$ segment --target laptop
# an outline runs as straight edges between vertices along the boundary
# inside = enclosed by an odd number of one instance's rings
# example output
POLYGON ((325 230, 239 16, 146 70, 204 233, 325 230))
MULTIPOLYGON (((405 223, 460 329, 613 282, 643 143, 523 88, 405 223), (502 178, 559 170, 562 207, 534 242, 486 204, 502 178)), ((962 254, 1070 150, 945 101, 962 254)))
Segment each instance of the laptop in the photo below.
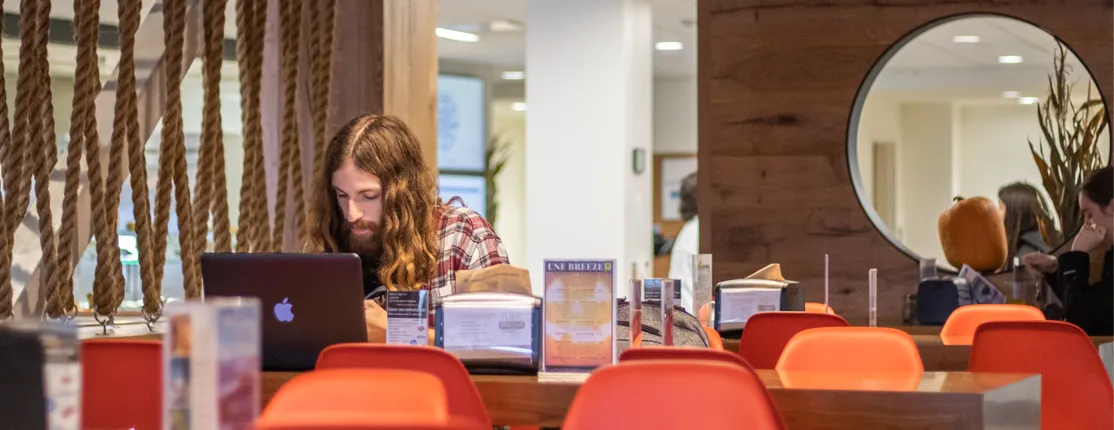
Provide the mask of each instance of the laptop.
POLYGON ((262 370, 276 370, 299 371, 314 369, 319 353, 332 344, 367 341, 364 311, 361 265, 359 257, 354 254, 250 254, 208 253, 201 256, 204 297, 256 297, 261 301, 262 327, 262 370))

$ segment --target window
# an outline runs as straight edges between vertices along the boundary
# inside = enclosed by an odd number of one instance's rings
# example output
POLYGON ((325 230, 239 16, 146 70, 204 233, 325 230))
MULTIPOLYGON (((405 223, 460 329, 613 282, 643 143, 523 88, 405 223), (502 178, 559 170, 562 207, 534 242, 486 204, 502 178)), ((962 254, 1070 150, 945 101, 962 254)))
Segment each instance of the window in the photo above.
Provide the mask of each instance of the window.
POLYGON ((484 215, 488 200, 485 177, 486 163, 485 157, 486 143, 486 106, 485 83, 481 78, 455 75, 439 75, 438 80, 438 148, 439 194, 444 202, 459 196, 466 206, 484 215))

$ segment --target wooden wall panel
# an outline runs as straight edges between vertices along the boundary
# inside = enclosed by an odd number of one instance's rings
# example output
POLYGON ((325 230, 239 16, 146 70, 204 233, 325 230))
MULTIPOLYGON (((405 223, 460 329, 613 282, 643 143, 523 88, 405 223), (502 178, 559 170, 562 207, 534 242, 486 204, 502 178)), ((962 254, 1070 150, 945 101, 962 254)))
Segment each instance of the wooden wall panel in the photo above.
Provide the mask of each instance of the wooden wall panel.
POLYGON ((396 115, 405 121, 422 143, 425 161, 432 167, 436 167, 437 145, 437 83, 438 68, 435 32, 437 17, 435 0, 384 0, 383 80, 384 84, 383 107, 385 113, 396 115))
POLYGON ((781 263, 785 275, 804 284, 808 301, 823 301, 823 255, 831 254, 831 305, 856 326, 867 323, 867 274, 870 267, 879 269, 879 324, 900 326, 903 295, 915 292, 918 263, 893 247, 870 222, 852 187, 847 154, 847 135, 853 104, 860 85, 884 52, 908 33, 935 20, 959 14, 992 13, 1019 18, 1038 25, 1065 41, 1090 69, 1105 99, 1110 100, 1114 79, 1114 3, 1110 0, 1006 0, 982 1, 914 0, 886 1, 866 0, 703 0, 698 2, 699 42, 699 138, 701 249, 714 254, 714 278, 718 281, 746 275, 768 263, 781 263))

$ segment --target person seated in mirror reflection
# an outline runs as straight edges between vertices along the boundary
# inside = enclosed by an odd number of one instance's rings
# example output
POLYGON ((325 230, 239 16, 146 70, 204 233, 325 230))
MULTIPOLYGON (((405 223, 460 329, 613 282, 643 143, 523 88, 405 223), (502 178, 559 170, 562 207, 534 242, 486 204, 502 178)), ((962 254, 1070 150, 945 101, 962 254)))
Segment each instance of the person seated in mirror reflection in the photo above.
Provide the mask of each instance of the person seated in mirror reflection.
POLYGON ((489 223, 473 210, 444 203, 438 198, 435 172, 424 163, 421 145, 407 126, 399 118, 383 115, 365 115, 356 118, 340 129, 325 150, 323 177, 317 178, 313 221, 311 225, 309 250, 317 252, 348 252, 358 254, 362 261, 365 298, 365 313, 369 342, 384 342, 386 335, 385 293, 389 290, 430 289, 431 304, 454 292, 455 271, 472 270, 509 263, 507 251, 489 223))
POLYGON ((1054 245, 1061 243, 1060 232, 1055 228, 1047 206, 1039 191, 1029 183, 1015 182, 1000 188, 998 192, 998 203, 1004 219, 1008 248, 1007 271, 1012 269, 1014 258, 1033 253, 1048 253, 1054 245))
MULTIPOLYGON (((1052 291, 1063 305, 1063 319, 1080 327, 1090 336, 1114 336, 1114 262, 1114 202, 1111 197, 1114 186, 1114 170, 1108 166, 1095 172, 1084 181, 1078 198, 1080 210, 1084 218, 1084 224, 1072 242, 1071 250, 1057 257, 1042 253, 1032 253, 1023 257, 1023 263, 1034 271, 1043 274, 1052 291), (1105 251, 1101 268, 1091 267, 1090 253, 1105 251), (1101 270, 1101 276, 1098 282, 1090 283, 1091 270, 1101 270)), ((1046 309, 1046 315, 1051 319, 1060 319, 1058 315, 1046 309)))
POLYGON ((696 195, 697 183, 697 173, 693 172, 682 180, 680 192, 679 212, 685 222, 673 243, 671 252, 670 267, 668 275, 670 279, 677 279, 681 280, 682 296, 682 307, 691 314, 696 315, 696 310, 692 309, 693 305, 692 264, 693 256, 699 253, 699 227, 696 195))

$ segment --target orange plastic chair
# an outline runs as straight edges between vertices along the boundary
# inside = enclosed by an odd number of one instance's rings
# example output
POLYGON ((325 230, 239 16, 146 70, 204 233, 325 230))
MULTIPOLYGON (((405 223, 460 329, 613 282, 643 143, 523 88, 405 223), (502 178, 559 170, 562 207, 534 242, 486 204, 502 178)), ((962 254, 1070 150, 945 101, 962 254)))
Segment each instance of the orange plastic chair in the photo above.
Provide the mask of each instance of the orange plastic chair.
POLYGON ((621 363, 625 362, 649 360, 688 360, 711 361, 744 366, 750 370, 750 365, 739 355, 720 350, 701 348, 644 347, 646 348, 633 348, 625 350, 618 358, 621 363))
POLYGON ((998 321, 984 323, 977 328, 970 356, 969 370, 973 372, 1022 373, 1041 374, 1041 411, 1042 429, 1114 429, 1114 390, 1104 365, 1091 339, 1077 326, 1059 321, 998 321))
POLYGON ((793 336, 803 330, 821 327, 848 327, 849 325, 843 318, 836 315, 821 313, 797 312, 764 312, 752 315, 747 322, 740 340, 738 353, 756 369, 774 369, 786 345, 793 336))
POLYGON ((724 350, 724 346, 723 341, 721 335, 717 331, 710 327, 704 326, 703 327, 709 340, 709 348, 720 351, 724 350))
POLYGON ((289 381, 280 388, 256 423, 256 430, 309 430, 370 429, 467 428, 480 429, 485 428, 474 423, 469 427, 452 426, 444 384, 435 375, 414 370, 354 368, 342 368, 307 372, 289 381))
POLYGON ((786 429, 782 417, 760 379, 752 370, 733 364, 705 361, 646 360, 629 362, 601 368, 593 373, 577 392, 562 427, 567 430, 596 429, 620 430, 657 428, 668 429, 696 428, 712 430, 725 429, 786 429), (620 413, 617 411, 645 411, 647 398, 641 393, 669 393, 670 413, 620 413))
POLYGON ((814 302, 805 302, 805 312, 821 313, 825 313, 834 315, 838 315, 830 305, 826 306, 822 303, 814 302))
POLYGON ((916 345, 911 336, 900 330, 889 328, 867 327, 830 327, 805 330, 795 335, 786 346, 776 366, 777 371, 818 371, 878 373, 899 373, 918 374, 923 373, 923 365, 916 345))
POLYGON ((82 428, 97 429, 162 429, 163 374, 162 369, 162 343, 158 341, 91 339, 83 341, 81 347, 82 385, 81 416, 82 428))
POLYGON ((480 395, 464 365, 453 355, 439 348, 427 347, 362 343, 348 343, 330 346, 321 352, 316 363, 316 369, 352 368, 350 367, 414 370, 428 373, 439 378, 444 385, 449 400, 448 409, 450 416, 472 420, 488 428, 492 427, 491 419, 480 395))
POLYGON ((950 314, 941 330, 940 336, 944 345, 971 345, 977 328, 980 324, 991 321, 1042 321, 1046 319, 1042 311, 1033 306, 1014 304, 979 304, 963 306, 958 308, 950 314))

